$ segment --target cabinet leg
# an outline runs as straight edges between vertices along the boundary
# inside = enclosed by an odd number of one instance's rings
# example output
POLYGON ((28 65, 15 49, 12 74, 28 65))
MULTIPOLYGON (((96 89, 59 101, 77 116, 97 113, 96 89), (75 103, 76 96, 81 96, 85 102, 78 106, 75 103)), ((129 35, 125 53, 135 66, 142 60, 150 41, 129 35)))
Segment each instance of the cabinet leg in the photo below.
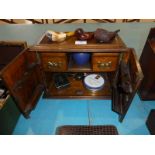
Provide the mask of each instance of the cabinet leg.
POLYGON ((118 119, 120 123, 122 123, 125 116, 126 115, 119 115, 119 118, 118 119))

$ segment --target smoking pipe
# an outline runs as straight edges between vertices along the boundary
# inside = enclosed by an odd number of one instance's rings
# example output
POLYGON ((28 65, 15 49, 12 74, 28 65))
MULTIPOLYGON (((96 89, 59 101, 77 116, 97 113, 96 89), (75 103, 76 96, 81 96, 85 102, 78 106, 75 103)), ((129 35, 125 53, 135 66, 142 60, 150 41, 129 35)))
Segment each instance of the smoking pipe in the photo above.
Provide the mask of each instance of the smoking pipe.
POLYGON ((75 30, 75 35, 77 39, 82 41, 83 40, 89 40, 93 38, 93 33, 91 32, 86 32, 81 28, 79 28, 75 30))
POLYGON ((98 28, 94 33, 94 40, 95 38, 96 42, 101 43, 107 43, 111 42, 120 30, 117 30, 113 32, 111 32, 101 28, 98 28))

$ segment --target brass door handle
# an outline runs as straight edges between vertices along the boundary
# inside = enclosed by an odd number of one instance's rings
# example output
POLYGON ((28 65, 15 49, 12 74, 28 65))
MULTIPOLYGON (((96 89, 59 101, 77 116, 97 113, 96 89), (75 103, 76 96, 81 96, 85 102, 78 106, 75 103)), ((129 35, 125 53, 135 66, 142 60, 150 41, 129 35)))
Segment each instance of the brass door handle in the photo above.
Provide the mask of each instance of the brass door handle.
POLYGON ((48 68, 58 68, 62 66, 62 62, 53 62, 49 61, 48 64, 48 68))
POLYGON ((97 62, 99 68, 103 69, 104 68, 111 67, 112 62, 111 61, 107 62, 99 62, 101 61, 97 62))

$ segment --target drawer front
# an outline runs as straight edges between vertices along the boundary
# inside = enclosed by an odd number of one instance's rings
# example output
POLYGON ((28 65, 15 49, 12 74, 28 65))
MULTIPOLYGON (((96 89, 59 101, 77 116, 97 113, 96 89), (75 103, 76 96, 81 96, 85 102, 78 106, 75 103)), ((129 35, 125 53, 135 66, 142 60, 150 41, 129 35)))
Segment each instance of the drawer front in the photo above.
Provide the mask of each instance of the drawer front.
POLYGON ((44 71, 55 72, 60 71, 58 72, 62 71, 62 72, 67 70, 67 57, 65 53, 42 53, 41 56, 42 63, 43 69, 44 71))
POLYGON ((118 60, 118 54, 116 53, 94 53, 93 56, 92 61, 93 67, 93 71, 104 71, 108 72, 115 71, 117 66, 118 60))

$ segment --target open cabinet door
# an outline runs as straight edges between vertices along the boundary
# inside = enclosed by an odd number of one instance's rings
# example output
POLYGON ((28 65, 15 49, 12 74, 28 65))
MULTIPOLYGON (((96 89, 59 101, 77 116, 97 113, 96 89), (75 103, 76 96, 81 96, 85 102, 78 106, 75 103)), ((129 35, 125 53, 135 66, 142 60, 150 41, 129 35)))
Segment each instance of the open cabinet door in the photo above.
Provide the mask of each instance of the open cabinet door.
POLYGON ((126 114, 139 86, 143 78, 143 74, 142 73, 141 68, 137 59, 135 53, 134 49, 128 49, 128 51, 120 56, 119 64, 114 76, 112 86, 112 110, 118 113, 119 115, 119 121, 122 122, 126 114))
POLYGON ((26 118, 28 118, 31 111, 32 110, 33 110, 44 88, 43 81, 43 77, 40 68, 40 62, 35 52, 29 52, 28 49, 27 49, 22 52, 2 70, 1 75, 2 78, 10 92, 10 93, 14 99, 19 109, 23 114, 26 118))

